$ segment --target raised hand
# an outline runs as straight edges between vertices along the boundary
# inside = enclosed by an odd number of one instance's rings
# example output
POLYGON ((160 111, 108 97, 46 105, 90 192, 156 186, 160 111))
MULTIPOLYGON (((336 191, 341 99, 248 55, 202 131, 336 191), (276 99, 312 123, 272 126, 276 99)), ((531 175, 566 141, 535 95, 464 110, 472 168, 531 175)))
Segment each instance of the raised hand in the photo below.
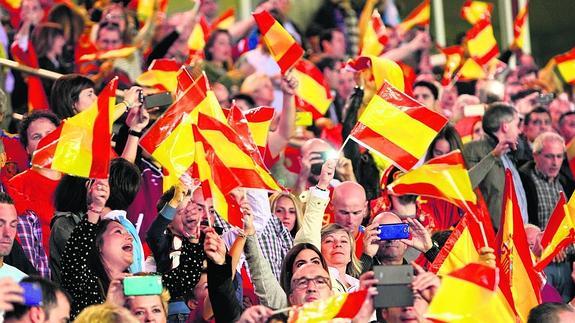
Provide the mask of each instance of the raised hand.
POLYGON ((423 253, 427 252, 429 250, 433 247, 433 244, 430 233, 428 231, 418 220, 411 218, 407 218, 406 221, 409 225, 411 234, 411 239, 401 239, 400 241, 409 246, 414 248, 423 253))

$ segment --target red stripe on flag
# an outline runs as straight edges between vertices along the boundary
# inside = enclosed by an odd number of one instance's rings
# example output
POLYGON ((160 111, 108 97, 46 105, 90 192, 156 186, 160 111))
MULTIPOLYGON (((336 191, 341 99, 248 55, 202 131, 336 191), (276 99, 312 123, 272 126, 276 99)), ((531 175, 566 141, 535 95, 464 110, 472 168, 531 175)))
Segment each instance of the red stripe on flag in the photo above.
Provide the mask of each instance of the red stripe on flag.
POLYGON ((461 279, 475 284, 490 290, 495 290, 497 280, 497 276, 496 272, 494 268, 477 263, 470 263, 463 268, 455 271, 449 274, 449 276, 461 279))
POLYGON ((302 47, 298 43, 294 41, 294 42, 290 47, 284 54, 277 62, 281 70, 281 73, 284 74, 302 57, 303 57, 304 51, 302 47))
POLYGON ((182 65, 178 63, 173 59, 154 59, 150 65, 148 69, 149 70, 173 71, 178 71, 181 66, 182 65))
POLYGON ((557 64, 558 64, 575 59, 575 49, 572 49, 572 50, 566 53, 555 56, 554 58, 557 64))
POLYGON ((481 57, 477 57, 476 60, 480 65, 484 65, 488 63, 491 59, 495 58, 499 53, 499 50, 497 44, 493 46, 490 51, 481 57))
POLYGON ((265 36, 265 35, 273 25, 275 23, 275 19, 266 11, 263 11, 259 13, 254 13, 253 16, 259 28, 262 35, 265 36))
MULTIPOLYGON (((467 207, 465 201, 460 201, 455 197, 450 197, 446 196, 443 192, 434 185, 429 183, 405 184, 399 184, 393 185, 393 192, 399 195, 410 194, 439 198, 444 197, 454 200, 449 202, 465 210, 467 207)), ((467 202, 469 205, 470 203, 468 200, 467 202)))
POLYGON ((339 311, 334 318, 354 318, 362 307, 365 300, 367 296, 367 290, 363 290, 361 291, 353 292, 348 294, 346 299, 339 311))
POLYGON ((354 137, 366 145, 386 156, 393 156, 393 160, 403 169, 410 169, 418 163, 418 159, 394 143, 374 131, 370 128, 359 123, 355 126, 357 127, 361 125, 361 130, 355 133, 352 138, 354 137))
POLYGON ((117 87, 118 78, 116 76, 106 87, 103 92, 98 96, 98 113, 94 122, 92 146, 92 161, 90 169, 90 178, 99 178, 104 179, 108 178, 109 171, 110 157, 111 141, 109 107, 110 97, 115 97, 115 91, 117 87))
POLYGON ((311 104, 301 97, 299 96, 295 96, 295 99, 296 107, 308 112, 312 112, 312 118, 315 120, 324 116, 321 112, 316 109, 314 105, 311 104))
MULTIPOLYGON (((544 232, 557 232, 562 221, 566 215, 563 207, 566 202, 566 198, 564 192, 560 192, 560 197, 557 203, 546 227, 544 232), (552 216, 559 212, 563 216, 552 216)), ((551 234, 545 235, 545 233, 541 239, 541 245, 545 247, 552 241, 553 235, 551 234)))
POLYGON ((265 122, 270 120, 274 117, 275 109, 272 107, 262 106, 254 109, 250 109, 244 116, 248 122, 254 123, 265 122))
POLYGON ((437 132, 441 131, 441 130, 446 123, 446 119, 441 115, 427 108, 420 109, 409 109, 402 111, 406 114, 424 124, 428 127, 432 129, 437 132))
POLYGON ((55 154, 59 138, 60 138, 63 127, 65 120, 63 123, 50 133, 40 140, 36 150, 33 155, 32 162, 33 165, 41 166, 43 168, 51 168, 52 160, 55 154))
POLYGON ((329 87, 326 87, 325 83, 325 79, 321 71, 314 65, 309 61, 303 59, 299 61, 298 61, 294 67, 296 69, 309 76, 313 79, 318 83, 325 86, 328 91, 326 92, 330 94, 329 87))
POLYGON ((482 19, 476 23, 467 33, 467 39, 469 39, 477 37, 484 29, 491 25, 491 21, 488 19, 482 19))

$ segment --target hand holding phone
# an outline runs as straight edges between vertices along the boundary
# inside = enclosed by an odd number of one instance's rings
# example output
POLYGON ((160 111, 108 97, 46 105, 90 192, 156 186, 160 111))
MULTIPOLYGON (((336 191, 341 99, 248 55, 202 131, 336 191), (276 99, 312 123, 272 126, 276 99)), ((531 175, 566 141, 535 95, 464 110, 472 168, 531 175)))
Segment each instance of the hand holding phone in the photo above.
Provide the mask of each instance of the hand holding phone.
POLYGON ((25 282, 20 282, 20 286, 23 288, 24 292, 23 294, 24 298, 24 305, 30 307, 41 306, 43 301, 42 292, 41 286, 37 283, 25 282))
POLYGON ((163 289, 162 284, 162 280, 161 276, 155 275, 149 276, 131 276, 123 278, 123 285, 124 295, 127 296, 155 295, 160 295, 163 289))
POLYGON ((402 307, 413 306, 413 290, 411 286, 414 274, 414 268, 410 265, 385 265, 383 266, 376 266, 373 268, 376 280, 378 278, 377 289, 377 295, 374 300, 374 306, 377 308, 402 307))

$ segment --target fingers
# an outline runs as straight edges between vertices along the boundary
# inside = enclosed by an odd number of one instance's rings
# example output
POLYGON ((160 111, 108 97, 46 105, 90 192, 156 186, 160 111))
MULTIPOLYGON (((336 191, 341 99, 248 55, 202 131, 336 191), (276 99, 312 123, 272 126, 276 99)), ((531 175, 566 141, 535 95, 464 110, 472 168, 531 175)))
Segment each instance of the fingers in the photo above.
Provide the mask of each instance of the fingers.
POLYGON ((421 274, 426 273, 425 269, 419 265, 414 261, 412 261, 411 264, 414 268, 416 271, 416 275, 417 275, 421 274))

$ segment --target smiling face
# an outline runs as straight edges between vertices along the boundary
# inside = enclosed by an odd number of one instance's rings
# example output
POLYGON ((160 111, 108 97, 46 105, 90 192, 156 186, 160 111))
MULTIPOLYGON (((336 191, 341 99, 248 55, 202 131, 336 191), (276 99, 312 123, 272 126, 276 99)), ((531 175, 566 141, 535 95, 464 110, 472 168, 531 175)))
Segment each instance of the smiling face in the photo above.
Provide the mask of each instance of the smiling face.
POLYGON ((102 244, 100 248, 100 253, 103 263, 112 264, 121 268, 127 268, 132 264, 133 258, 133 238, 129 232, 119 223, 115 221, 111 221, 108 225, 102 236, 102 244))
POLYGON ((346 266, 351 260, 351 241, 349 234, 344 230, 338 230, 333 232, 326 235, 322 235, 321 246, 321 251, 325 258, 327 265, 333 267, 337 267, 346 266))

